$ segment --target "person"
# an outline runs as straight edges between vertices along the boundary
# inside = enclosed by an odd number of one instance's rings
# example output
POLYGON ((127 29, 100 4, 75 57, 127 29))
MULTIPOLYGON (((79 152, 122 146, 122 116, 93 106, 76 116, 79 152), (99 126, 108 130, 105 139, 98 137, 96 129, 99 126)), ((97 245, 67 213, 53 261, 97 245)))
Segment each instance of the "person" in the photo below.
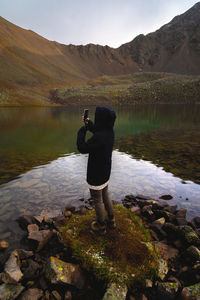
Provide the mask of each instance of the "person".
POLYGON ((77 147, 80 153, 89 153, 87 169, 87 182, 89 186, 91 196, 92 200, 93 198, 96 215, 96 221, 91 223, 91 227, 92 231, 104 235, 106 232, 106 225, 104 211, 104 206, 108 216, 107 225, 111 228, 115 228, 116 226, 114 215, 113 205, 108 192, 108 186, 111 170, 112 157, 112 153, 114 142, 114 131, 113 129, 116 117, 115 111, 111 108, 106 106, 96 106, 95 117, 94 123, 88 118, 85 120, 82 118, 85 123, 85 126, 81 127, 78 132, 77 137, 77 147), (86 141, 85 140, 87 129, 93 133, 93 136, 86 141))

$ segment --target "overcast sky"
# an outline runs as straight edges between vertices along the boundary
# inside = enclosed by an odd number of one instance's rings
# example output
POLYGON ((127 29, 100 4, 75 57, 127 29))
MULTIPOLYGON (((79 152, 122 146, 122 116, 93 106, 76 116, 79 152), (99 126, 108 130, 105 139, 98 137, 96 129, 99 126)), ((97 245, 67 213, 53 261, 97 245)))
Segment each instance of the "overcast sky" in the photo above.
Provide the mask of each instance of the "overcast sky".
POLYGON ((136 36, 141 33, 145 34, 157 30, 163 25, 169 22, 175 16, 184 12, 198 2, 197 0, 0 0, 0 11, 2 17, 21 27, 32 30, 50 40, 54 40, 66 44, 84 45, 90 43, 104 45, 108 45, 112 47, 117 47, 124 43, 131 41, 136 36))

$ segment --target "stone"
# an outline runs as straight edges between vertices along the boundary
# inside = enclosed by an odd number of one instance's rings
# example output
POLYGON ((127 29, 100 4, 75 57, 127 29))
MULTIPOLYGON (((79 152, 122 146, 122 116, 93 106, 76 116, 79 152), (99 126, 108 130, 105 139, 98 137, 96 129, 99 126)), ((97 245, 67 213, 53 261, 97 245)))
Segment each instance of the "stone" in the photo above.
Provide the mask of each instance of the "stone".
POLYGON ((150 204, 149 206, 144 206, 142 209, 142 214, 150 220, 153 220, 154 214, 151 208, 152 208, 150 204))
POLYGON ((39 231, 39 228, 37 224, 29 224, 27 227, 28 233, 35 232, 39 231))
POLYGON ((185 218, 177 217, 176 216, 176 221, 178 225, 187 225, 187 220, 185 218))
POLYGON ((66 206, 65 209, 65 211, 71 211, 73 214, 76 210, 77 209, 73 206, 66 206))
POLYGON ((156 299, 161 300, 172 300, 176 299, 176 297, 178 293, 180 287, 179 287, 178 283, 172 282, 157 282, 157 290, 156 299))
POLYGON ((183 300, 200 300, 200 283, 198 283, 196 284, 191 286, 185 287, 183 289, 181 295, 183 300))
POLYGON ((166 260, 168 261, 169 260, 175 259, 178 255, 179 254, 179 250, 174 248, 173 247, 161 242, 154 242, 155 248, 160 252, 162 257, 166 260))
POLYGON ((130 210, 131 212, 138 216, 141 215, 141 210, 139 206, 133 206, 135 207, 131 207, 130 210))
POLYGON ((24 215, 22 216, 20 216, 17 220, 18 223, 20 227, 24 230, 26 230, 28 225, 33 223, 33 221, 34 221, 32 216, 24 215))
POLYGON ((62 213, 61 209, 56 209, 52 210, 52 209, 47 208, 43 210, 42 211, 40 214, 40 216, 47 216, 51 218, 55 218, 61 215, 62 215, 62 213))
POLYGON ((64 216, 67 217, 71 217, 72 216, 72 212, 68 210, 67 209, 64 213, 64 216))
POLYGON ((170 238, 174 240, 178 237, 179 237, 179 231, 177 227, 178 226, 176 226, 173 224, 167 222, 163 225, 162 229, 167 233, 169 239, 170 238))
POLYGON ((34 231, 29 233, 28 238, 28 239, 36 241, 38 243, 37 248, 36 252, 37 251, 40 251, 44 246, 50 239, 54 234, 54 232, 49 230, 42 230, 38 231, 34 231))
POLYGON ((19 255, 17 251, 18 250, 14 250, 11 254, 9 258, 5 264, 4 271, 6 273, 14 280, 17 282, 18 282, 22 279, 23 275, 23 274, 20 269, 20 260, 19 255))
POLYGON ((161 258, 158 260, 158 278, 161 278, 159 279, 164 280, 165 277, 168 272, 168 268, 167 261, 161 258))
POLYGON ((51 218, 48 216, 44 216, 43 219, 44 222, 48 224, 51 224, 53 222, 52 218, 51 218))
POLYGON ((5 239, 9 238, 11 236, 11 232, 6 232, 2 234, 0 234, 0 239, 4 240, 5 239))
POLYGON ((186 218, 187 209, 181 208, 177 211, 176 216, 176 217, 181 218, 186 218))
POLYGON ((192 220, 197 228, 200 228, 200 217, 194 217, 192 220))
POLYGON ((200 245, 200 239, 197 234, 193 229, 191 226, 186 225, 184 226, 178 226, 178 229, 180 234, 182 238, 185 243, 193 245, 198 246, 200 245))
POLYGON ((138 194, 135 198, 143 200, 151 200, 151 197, 146 196, 141 194, 138 194))
POLYGON ((43 216, 34 216, 33 218, 39 226, 40 225, 41 225, 43 221, 43 216))
POLYGON ((29 280, 37 278, 39 274, 40 266, 38 263, 31 259, 28 259, 26 262, 28 265, 25 269, 23 273, 24 275, 23 279, 29 280))
POLYGON ((124 300, 126 299, 127 291, 128 291, 127 286, 114 283, 112 283, 107 289, 106 293, 104 295, 102 300, 124 300))
POLYGON ((0 274, 0 282, 8 284, 14 284, 17 282, 15 280, 11 278, 9 274, 3 272, 1 273, 0 274))
POLYGON ((67 290, 69 291, 66 291, 64 298, 64 300, 71 300, 72 298, 72 296, 71 291, 67 290))
POLYGON ((24 287, 22 285, 18 284, 5 284, 5 283, 0 285, 0 300, 13 300, 17 298, 21 293, 24 289, 24 287))
POLYGON ((27 290, 21 295, 19 300, 37 300, 41 299, 41 298, 43 295, 43 291, 41 289, 35 288, 30 288, 27 290))
POLYGON ((162 227, 165 223, 165 219, 163 216, 162 218, 155 220, 152 224, 156 225, 160 225, 161 229, 162 227))
POLYGON ((33 251, 29 251, 22 249, 16 249, 17 252, 20 258, 21 259, 25 259, 30 257, 34 255, 33 251))
POLYGON ((169 205, 165 207, 165 211, 167 211, 173 214, 175 214, 177 209, 177 205, 169 205))
POLYGON ((8 248, 8 242, 4 240, 0 241, 0 250, 6 250, 4 249, 8 248))
POLYGON ((52 291, 52 296, 53 296, 55 300, 61 300, 62 299, 59 293, 55 290, 52 291))
POLYGON ((82 289, 84 287, 85 283, 85 277, 79 265, 76 265, 71 263, 65 262, 55 257, 51 256, 48 260, 45 269, 45 275, 48 280, 53 284, 69 284, 78 288, 78 289, 82 289))
POLYGON ((174 198, 170 195, 161 195, 163 196, 159 197, 159 199, 168 200, 170 200, 174 198))
POLYGON ((186 258, 189 258, 189 260, 193 261, 191 262, 200 261, 200 250, 196 247, 192 245, 191 246, 187 248, 185 254, 186 258))

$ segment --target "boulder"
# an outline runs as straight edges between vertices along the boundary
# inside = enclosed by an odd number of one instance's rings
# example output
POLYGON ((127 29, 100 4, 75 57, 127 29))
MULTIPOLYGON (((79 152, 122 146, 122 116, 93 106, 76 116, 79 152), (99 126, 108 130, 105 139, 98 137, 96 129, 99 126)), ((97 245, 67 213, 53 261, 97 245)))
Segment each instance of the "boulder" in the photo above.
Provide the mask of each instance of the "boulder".
POLYGON ((22 285, 18 284, 7 284, 3 283, 5 284, 0 285, 0 300, 13 300, 17 298, 21 293, 24 289, 24 287, 22 285))
POLYGON ((17 282, 18 282, 22 279, 23 275, 23 274, 20 269, 20 260, 19 255, 17 250, 14 250, 11 254, 9 258, 5 264, 4 270, 11 278, 17 282))
POLYGON ((40 251, 44 246, 50 239, 54 234, 54 232, 49 230, 42 230, 38 231, 33 231, 29 233, 28 238, 28 239, 33 240, 37 242, 37 251, 40 251))
POLYGON ((141 215, 141 210, 139 206, 134 206, 130 208, 130 211, 136 215, 139 216, 141 215))
POLYGON ((52 292, 52 296, 53 296, 55 300, 62 300, 62 299, 59 293, 57 292, 59 291, 53 290, 52 292))
POLYGON ((101 300, 125 300, 126 298, 127 292, 128 290, 126 286, 125 285, 115 284, 117 283, 112 283, 107 289, 106 294, 105 292, 103 299, 101 300))
POLYGON ((191 261, 193 262, 198 261, 200 261, 200 250, 196 247, 192 245, 186 249, 185 254, 186 258, 187 258, 191 261))
POLYGON ((181 237, 186 244, 188 244, 198 246, 200 245, 200 239, 197 234, 193 229, 191 226, 186 225, 184 226, 178 226, 178 230, 181 236, 181 237))
POLYGON ((183 300, 200 300, 200 283, 198 283, 196 284, 191 286, 185 287, 183 289, 181 295, 183 300))
POLYGON ((43 291, 41 289, 35 288, 31 288, 27 290, 20 296, 19 300, 37 300, 41 299, 41 298, 43 295, 43 291))
POLYGON ((53 284, 69 284, 78 288, 78 289, 82 289, 84 287, 85 283, 85 277, 79 266, 71 263, 65 262, 55 257, 51 256, 47 262, 45 269, 45 275, 48 280, 53 284))
POLYGON ((26 262, 28 265, 23 272, 24 276, 23 278, 27 280, 32 280, 38 277, 40 269, 40 265, 36 262, 31 259, 28 259, 26 262))
POLYGON ((174 248, 173 247, 161 242, 154 242, 155 247, 161 254, 164 259, 168 261, 169 260, 175 259, 178 255, 179 254, 179 250, 178 250, 174 248))
POLYGON ((171 282, 157 282, 157 290, 156 299, 161 300, 173 300, 177 299, 177 295, 180 287, 178 284, 179 283, 171 282))
POLYGON ((200 217, 194 217, 192 220, 193 223, 194 221, 195 226, 198 228, 200 228, 200 217))
POLYGON ((164 280, 164 279, 168 272, 168 268, 167 261, 161 258, 158 260, 158 278, 162 280, 164 280))
POLYGON ((27 227, 28 232, 30 235, 31 232, 35 232, 39 231, 39 228, 37 224, 29 224, 27 227))

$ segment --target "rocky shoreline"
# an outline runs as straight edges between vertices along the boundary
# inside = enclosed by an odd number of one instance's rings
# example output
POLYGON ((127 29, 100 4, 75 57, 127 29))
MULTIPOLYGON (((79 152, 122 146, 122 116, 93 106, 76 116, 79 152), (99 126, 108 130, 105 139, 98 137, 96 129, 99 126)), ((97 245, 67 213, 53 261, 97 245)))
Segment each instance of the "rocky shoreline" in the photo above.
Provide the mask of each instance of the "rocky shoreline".
MULTIPOLYGON (((144 226, 149 229, 155 249, 159 251, 164 262, 160 267, 159 274, 152 280, 146 280, 142 289, 137 290, 137 287, 129 288, 113 284, 103 281, 97 281, 91 273, 86 270, 81 268, 81 262, 73 254, 72 248, 66 245, 60 232, 60 228, 68 222, 73 214, 78 214, 82 215, 93 209, 92 200, 83 200, 83 205, 79 208, 71 207, 67 207, 62 215, 53 217, 52 215, 40 216, 21 216, 18 220, 20 227, 25 230, 26 234, 23 239, 23 249, 16 249, 0 263, 0 300, 11 300, 15 299, 24 300, 41 300, 94 299, 128 299, 132 300, 177 299, 183 300, 196 299, 200 299, 200 217, 195 217, 189 223, 186 218, 186 209, 177 209, 177 206, 171 206, 165 201, 155 200, 142 195, 127 195, 122 201, 123 206, 142 219, 144 226)), ((2 253, 9 245, 5 241, 0 241, 0 247, 2 253)))

